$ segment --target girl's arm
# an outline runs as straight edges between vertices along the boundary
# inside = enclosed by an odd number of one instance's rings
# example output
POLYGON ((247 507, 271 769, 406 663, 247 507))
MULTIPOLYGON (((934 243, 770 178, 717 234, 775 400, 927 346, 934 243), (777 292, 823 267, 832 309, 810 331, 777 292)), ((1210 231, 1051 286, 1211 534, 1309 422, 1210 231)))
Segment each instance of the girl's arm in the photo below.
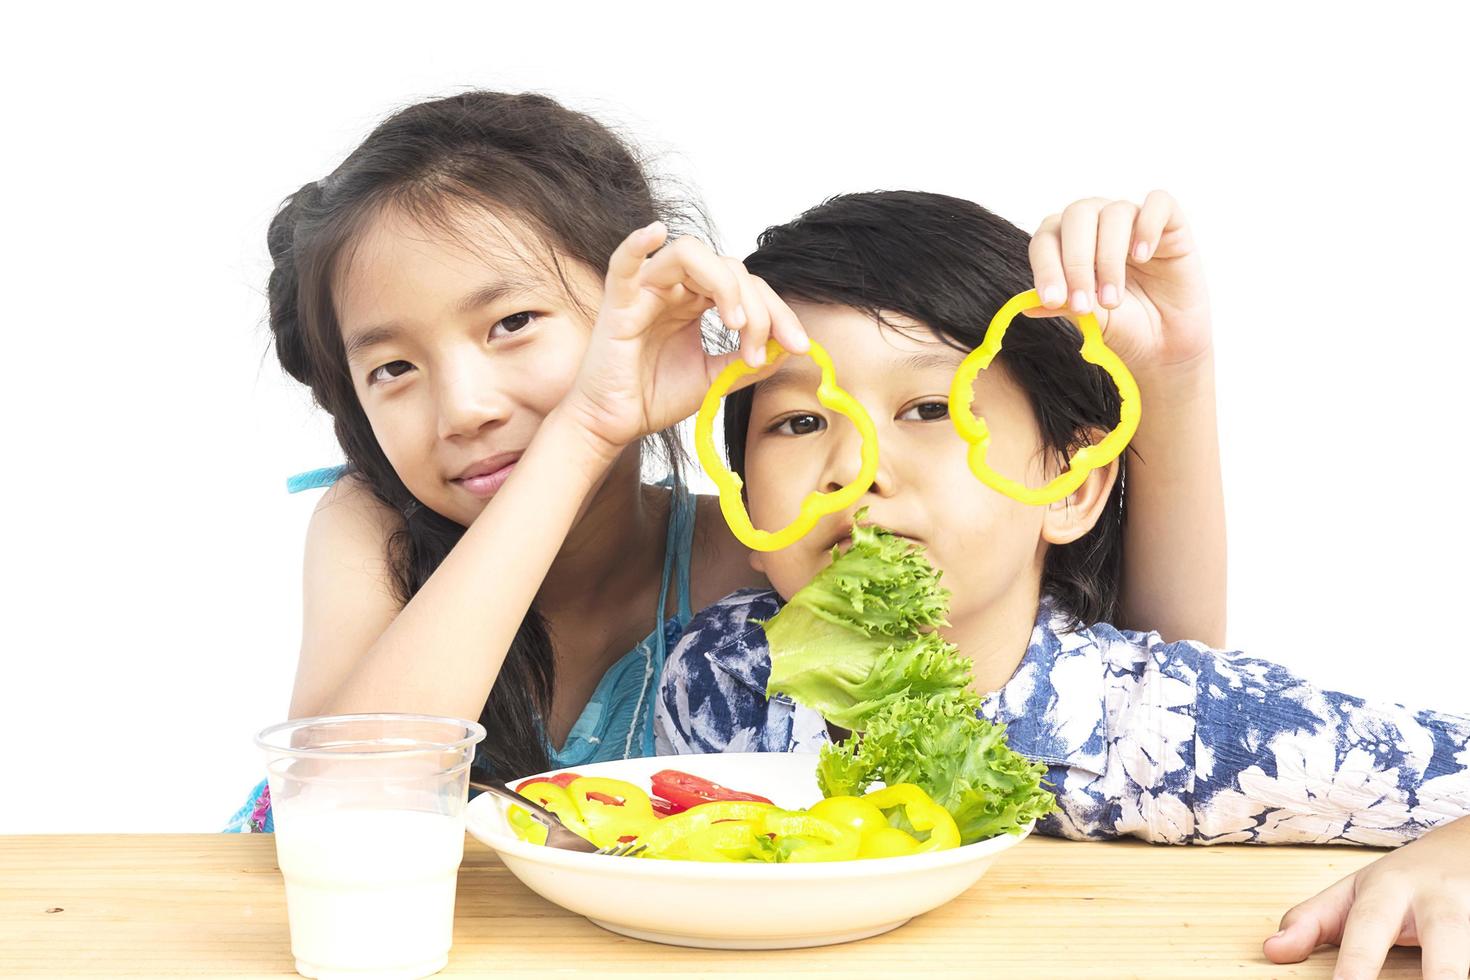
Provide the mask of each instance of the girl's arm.
POLYGON ((1156 630, 1169 640, 1193 639, 1219 649, 1226 646, 1226 533, 1216 412, 1213 357, 1207 353, 1199 362, 1160 375, 1136 373, 1144 409, 1127 461, 1127 515, 1124 528, 1121 627, 1156 630))
POLYGON ((1085 199, 1046 219, 1032 238, 1031 259, 1037 288, 1045 305, 1031 316, 1095 312, 1109 346, 1126 362, 1139 384, 1143 413, 1128 459, 1121 626, 1157 630, 1167 639, 1194 639, 1219 648, 1226 643, 1226 544, 1215 400, 1210 314, 1201 261, 1182 213, 1170 195, 1155 190, 1140 206, 1127 201, 1085 199))
POLYGON ((741 330, 743 356, 762 359, 767 336, 773 332, 787 349, 805 350, 805 337, 793 313, 760 282, 694 240, 682 239, 662 248, 668 232, 658 223, 630 235, 611 258, 603 301, 579 375, 567 397, 544 420, 511 475, 416 595, 399 610, 385 571, 385 545, 395 520, 363 490, 344 489, 340 498, 318 509, 308 536, 304 642, 292 715, 399 710, 477 718, 524 616, 588 496, 621 452, 643 434, 661 429, 694 412, 713 376, 738 354, 709 356, 700 347, 700 315, 717 305, 725 322, 741 330))

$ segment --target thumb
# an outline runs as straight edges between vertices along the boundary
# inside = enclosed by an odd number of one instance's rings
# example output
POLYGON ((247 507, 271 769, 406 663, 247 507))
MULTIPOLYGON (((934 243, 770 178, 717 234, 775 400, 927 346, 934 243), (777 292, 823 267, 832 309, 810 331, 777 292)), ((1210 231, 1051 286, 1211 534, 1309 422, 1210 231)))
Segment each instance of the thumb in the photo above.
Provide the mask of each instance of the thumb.
POLYGON ((1262 949, 1269 961, 1276 963, 1291 963, 1303 961, 1321 944, 1338 944, 1353 900, 1355 875, 1350 875, 1288 911, 1281 920, 1280 931, 1265 940, 1262 949))

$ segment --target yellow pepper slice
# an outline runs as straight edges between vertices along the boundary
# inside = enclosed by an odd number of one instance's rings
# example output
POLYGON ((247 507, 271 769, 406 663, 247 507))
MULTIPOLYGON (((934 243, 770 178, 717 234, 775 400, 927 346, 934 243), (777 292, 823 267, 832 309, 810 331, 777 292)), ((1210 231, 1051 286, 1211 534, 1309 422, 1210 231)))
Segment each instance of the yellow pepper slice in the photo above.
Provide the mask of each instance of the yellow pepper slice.
POLYGON ((774 808, 765 815, 763 830, 767 833, 775 835, 774 841, 785 861, 796 863, 851 860, 858 857, 861 841, 860 833, 851 827, 839 825, 804 812, 785 811, 774 808))
POLYGON ((611 847, 632 839, 642 839, 658 825, 659 819, 653 812, 650 799, 644 791, 630 783, 612 778, 584 776, 571 781, 566 789, 589 830, 591 842, 599 847, 611 847))
POLYGON ((1006 329, 1020 312, 1043 305, 1037 292, 1032 289, 1009 300, 990 321, 983 344, 964 358, 952 382, 949 404, 950 415, 959 436, 970 444, 968 460, 972 472, 986 485, 1024 504, 1043 505, 1059 501, 1077 490, 1090 471, 1107 464, 1120 455, 1138 428, 1141 410, 1138 386, 1122 360, 1104 343, 1097 319, 1090 313, 1079 316, 1077 323, 1084 340, 1079 352, 1083 359, 1103 368, 1113 380, 1121 397, 1120 423, 1100 441, 1075 451, 1068 469, 1040 488, 1030 488, 997 472, 985 462, 991 435, 986 420, 974 416, 971 409, 974 393, 973 384, 980 371, 987 369, 1001 349, 1006 329))
MULTIPOLYGON (((831 492, 814 491, 803 500, 798 517, 785 528, 772 532, 754 528, 741 497, 742 480, 726 466, 715 449, 713 434, 714 420, 722 399, 737 380, 759 370, 739 361, 730 364, 717 376, 707 393, 696 418, 695 433, 696 452, 702 467, 718 489, 722 513, 736 538, 752 550, 768 552, 785 548, 809 533, 821 517, 844 510, 857 502, 873 483, 877 473, 878 449, 876 430, 870 416, 850 394, 838 386, 830 357, 820 345, 812 341, 809 354, 822 372, 817 392, 819 403, 853 420, 862 439, 859 474, 851 484, 831 492)), ((766 348, 766 364, 787 353, 774 341, 769 341, 766 348)))
POLYGON ((960 833, 952 815, 918 786, 911 783, 902 783, 866 794, 863 798, 881 811, 887 811, 902 806, 908 824, 918 831, 926 831, 929 835, 927 840, 918 843, 911 853, 924 853, 958 847, 960 843, 960 833))
POLYGON ((764 820, 765 814, 775 809, 771 804, 742 801, 719 801, 699 805, 688 810, 662 818, 652 830, 640 840, 647 847, 643 855, 651 857, 685 857, 680 848, 693 835, 723 822, 758 822, 764 820))
POLYGON ((548 829, 538 820, 531 816, 529 812, 518 806, 511 806, 506 817, 514 833, 520 840, 539 845, 544 845, 549 835, 548 829))
POLYGON ((548 781, 522 785, 517 791, 522 795, 540 804, 557 816, 567 828, 585 839, 591 840, 591 829, 584 820, 580 809, 566 788, 548 781))

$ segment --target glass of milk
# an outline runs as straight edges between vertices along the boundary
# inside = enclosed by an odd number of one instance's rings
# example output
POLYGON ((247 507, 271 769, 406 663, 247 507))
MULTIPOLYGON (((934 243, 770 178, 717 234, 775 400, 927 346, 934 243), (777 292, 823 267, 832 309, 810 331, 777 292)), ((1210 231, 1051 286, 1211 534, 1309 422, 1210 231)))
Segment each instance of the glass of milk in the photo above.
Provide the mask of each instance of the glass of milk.
POLYGON ((266 756, 278 862, 285 881, 292 950, 297 971, 304 977, 373 980, 409 980, 434 974, 446 965, 452 938, 457 870, 463 855, 469 772, 476 744, 485 737, 485 729, 473 721, 413 714, 361 714, 300 719, 266 728, 255 739, 266 756))

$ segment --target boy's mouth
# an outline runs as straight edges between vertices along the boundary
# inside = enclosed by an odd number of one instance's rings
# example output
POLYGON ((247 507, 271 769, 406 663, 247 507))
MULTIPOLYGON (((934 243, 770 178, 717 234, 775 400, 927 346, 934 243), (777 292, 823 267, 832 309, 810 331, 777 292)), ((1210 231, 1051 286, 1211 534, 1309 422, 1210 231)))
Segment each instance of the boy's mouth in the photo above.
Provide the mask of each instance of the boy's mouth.
MULTIPOLYGON (((821 549, 825 552, 829 551, 834 547, 838 548, 843 553, 850 549, 853 540, 850 527, 821 549)), ((914 544, 922 546, 922 542, 914 537, 892 529, 885 528, 896 537, 914 544)), ((863 527, 882 526, 869 521, 865 521, 858 525, 863 527)))

